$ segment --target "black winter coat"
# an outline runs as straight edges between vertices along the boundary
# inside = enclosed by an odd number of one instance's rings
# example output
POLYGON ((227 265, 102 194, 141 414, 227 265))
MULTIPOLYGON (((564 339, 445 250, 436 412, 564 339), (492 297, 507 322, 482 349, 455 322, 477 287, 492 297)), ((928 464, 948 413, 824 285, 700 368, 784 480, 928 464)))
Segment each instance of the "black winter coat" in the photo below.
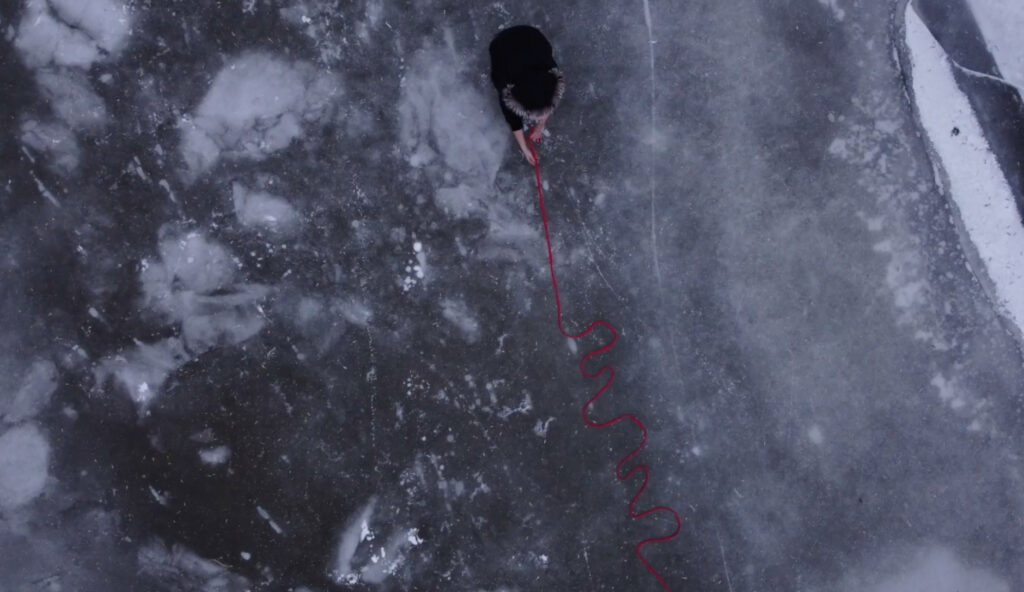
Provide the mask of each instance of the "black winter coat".
POLYGON ((502 98, 503 90, 523 76, 535 71, 546 71, 557 68, 551 44, 539 30, 531 26, 522 25, 509 28, 499 32, 490 44, 491 70, 492 82, 498 92, 500 104, 504 117, 514 132, 523 129, 523 119, 509 108, 502 98))

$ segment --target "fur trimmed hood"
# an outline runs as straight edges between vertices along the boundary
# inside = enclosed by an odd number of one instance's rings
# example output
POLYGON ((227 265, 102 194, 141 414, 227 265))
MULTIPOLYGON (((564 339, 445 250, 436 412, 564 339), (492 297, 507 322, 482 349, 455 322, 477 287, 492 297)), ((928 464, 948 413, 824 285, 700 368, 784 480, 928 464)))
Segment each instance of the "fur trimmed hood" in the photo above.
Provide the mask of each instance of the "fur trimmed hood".
POLYGON ((512 91, 515 85, 510 84, 505 87, 502 92, 502 101, 507 108, 521 118, 534 121, 543 119, 549 117, 559 104, 564 94, 566 85, 565 79, 560 69, 556 68, 552 68, 549 72, 555 76, 557 80, 554 94, 550 105, 541 109, 528 109, 518 100, 514 96, 512 91))

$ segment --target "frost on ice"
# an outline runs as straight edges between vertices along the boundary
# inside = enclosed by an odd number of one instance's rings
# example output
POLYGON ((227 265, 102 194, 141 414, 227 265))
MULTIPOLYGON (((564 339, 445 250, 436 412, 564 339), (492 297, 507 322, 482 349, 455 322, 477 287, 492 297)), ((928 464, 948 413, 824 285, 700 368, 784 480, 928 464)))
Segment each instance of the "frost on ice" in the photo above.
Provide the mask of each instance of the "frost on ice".
POLYGON ((213 80, 211 87, 190 118, 183 123, 181 150, 192 179, 212 167, 222 156, 260 161, 271 154, 284 149, 303 135, 307 126, 323 121, 330 115, 334 101, 342 93, 339 81, 304 62, 291 62, 266 53, 250 53, 237 58, 223 67, 213 80))
POLYGON ((0 509, 7 511, 23 506, 37 497, 44 489, 49 472, 50 445, 38 428, 30 423, 9 429, 0 436, 0 509))

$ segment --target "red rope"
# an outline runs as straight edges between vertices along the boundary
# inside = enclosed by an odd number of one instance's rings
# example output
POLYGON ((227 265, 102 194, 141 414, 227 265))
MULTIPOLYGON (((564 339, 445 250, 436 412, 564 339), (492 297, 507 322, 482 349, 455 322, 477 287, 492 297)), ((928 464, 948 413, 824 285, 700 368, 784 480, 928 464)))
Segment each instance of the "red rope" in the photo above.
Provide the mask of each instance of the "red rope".
POLYGON ((584 338, 600 326, 608 330, 613 335, 610 342, 584 355, 580 363, 580 371, 586 378, 598 378, 607 372, 609 376, 599 390, 583 405, 582 412, 583 420, 588 427, 605 428, 627 419, 632 422, 642 431, 642 441, 634 450, 620 460, 616 468, 616 476, 621 481, 626 481, 639 471, 643 474, 643 484, 629 503, 629 515, 636 520, 660 512, 670 513, 676 523, 675 530, 669 535, 644 539, 636 545, 636 555, 650 573, 654 575, 665 590, 671 592, 670 587, 656 569, 647 561, 642 552, 643 547, 649 544, 667 541, 677 537, 681 530, 681 519, 676 511, 666 506, 659 506, 638 512, 634 507, 647 487, 650 475, 648 467, 640 463, 622 475, 622 469, 626 462, 643 450, 648 440, 648 432, 643 422, 635 415, 627 413, 604 422, 595 422, 589 418, 588 412, 590 408, 612 384, 615 374, 614 368, 608 365, 603 366, 594 374, 586 369, 586 361, 610 350, 618 339, 618 333, 611 324, 603 320, 595 320, 583 331, 577 334, 571 334, 564 329, 562 309, 556 274, 547 213, 545 207, 539 162, 533 142, 527 134, 526 140, 534 160, 539 203, 547 247, 550 273, 556 303, 558 328, 562 335, 569 339, 576 340, 584 338))

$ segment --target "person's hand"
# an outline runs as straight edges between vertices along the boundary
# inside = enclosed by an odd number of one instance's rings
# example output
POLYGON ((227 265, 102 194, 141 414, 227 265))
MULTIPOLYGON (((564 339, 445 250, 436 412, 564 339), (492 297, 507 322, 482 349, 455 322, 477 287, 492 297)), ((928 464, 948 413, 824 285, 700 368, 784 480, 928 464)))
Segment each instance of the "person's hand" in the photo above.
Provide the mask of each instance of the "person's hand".
POLYGON ((532 166, 536 166, 539 159, 539 156, 536 160, 528 147, 523 147, 522 152, 528 163, 532 166))
POLYGON ((542 139, 542 135, 546 125, 546 121, 540 121, 533 127, 529 135, 530 139, 533 143, 537 143, 542 139))

